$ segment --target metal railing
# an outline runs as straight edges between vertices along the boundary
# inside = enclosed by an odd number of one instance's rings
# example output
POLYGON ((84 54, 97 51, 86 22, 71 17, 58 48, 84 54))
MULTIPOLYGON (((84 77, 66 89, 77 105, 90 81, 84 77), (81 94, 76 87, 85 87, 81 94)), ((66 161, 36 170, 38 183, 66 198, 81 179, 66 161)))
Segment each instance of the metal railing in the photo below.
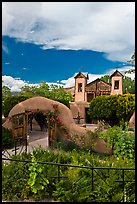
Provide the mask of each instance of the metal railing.
MULTIPOLYGON (((106 181, 101 174, 99 174, 98 170, 104 171, 102 170, 107 170, 108 172, 114 170, 123 172, 122 173, 121 178, 123 179, 119 180, 115 180, 115 182, 120 183, 122 183, 121 187, 123 195, 121 202, 125 202, 125 184, 131 182, 135 187, 135 180, 127 179, 125 179, 126 171, 133 171, 135 176, 135 168, 128 168, 120 167, 122 168, 114 167, 99 167, 87 166, 83 166, 67 164, 58 163, 48 162, 43 162, 37 161, 37 164, 41 164, 46 165, 53 166, 57 167, 57 175, 53 176, 50 176, 46 175, 50 178, 57 179, 58 183, 60 180, 61 179, 67 179, 68 177, 69 176, 65 176, 61 175, 61 167, 66 167, 70 168, 70 167, 83 169, 87 169, 91 170, 92 174, 91 172, 92 177, 91 180, 92 191, 94 191, 95 184, 95 180, 94 178, 95 174, 98 175, 109 187, 109 185, 106 181)), ((28 160, 23 160, 7 158, 2 158, 3 161, 7 161, 12 162, 12 161, 17 162, 22 162, 26 164, 27 163, 33 163, 32 161, 28 160)), ((132 194, 135 194, 135 188, 133 188, 132 194)), ((74 183, 77 184, 75 183, 80 181, 79 180, 83 177, 81 177, 74 183)))

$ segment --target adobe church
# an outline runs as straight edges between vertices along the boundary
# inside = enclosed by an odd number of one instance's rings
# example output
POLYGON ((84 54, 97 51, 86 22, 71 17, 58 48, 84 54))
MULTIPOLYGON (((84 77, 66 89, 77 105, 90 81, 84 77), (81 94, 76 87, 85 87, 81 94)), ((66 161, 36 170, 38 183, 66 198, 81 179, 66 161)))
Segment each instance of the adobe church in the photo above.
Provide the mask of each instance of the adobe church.
POLYGON ((100 79, 99 78, 89 83, 87 83, 87 82, 89 78, 87 73, 80 72, 74 77, 75 79, 75 86, 68 90, 66 91, 73 91, 74 100, 75 101, 70 103, 70 108, 72 112, 73 117, 76 123, 82 124, 85 123, 97 123, 97 121, 93 120, 92 121, 87 113, 89 108, 90 101, 97 96, 104 95, 110 95, 119 94, 123 94, 123 75, 117 70, 110 76, 111 82, 112 83, 108 83, 100 79))

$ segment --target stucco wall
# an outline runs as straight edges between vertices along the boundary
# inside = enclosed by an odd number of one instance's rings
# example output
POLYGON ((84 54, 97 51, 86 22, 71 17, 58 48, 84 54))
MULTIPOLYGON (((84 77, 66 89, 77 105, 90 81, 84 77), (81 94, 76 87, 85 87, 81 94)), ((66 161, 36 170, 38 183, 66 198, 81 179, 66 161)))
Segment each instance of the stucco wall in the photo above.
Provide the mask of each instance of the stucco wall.
POLYGON ((111 95, 119 94, 123 94, 123 90, 122 83, 123 85, 122 81, 122 77, 120 76, 114 76, 116 77, 112 77, 111 81, 112 80, 111 84, 112 82, 111 95), (119 80, 119 89, 114 89, 114 85, 116 80, 119 80))
POLYGON ((85 101, 85 90, 86 82, 85 78, 76 78, 75 86, 76 84, 75 91, 75 101, 85 101), (78 92, 78 84, 81 83, 82 83, 82 92, 78 92))

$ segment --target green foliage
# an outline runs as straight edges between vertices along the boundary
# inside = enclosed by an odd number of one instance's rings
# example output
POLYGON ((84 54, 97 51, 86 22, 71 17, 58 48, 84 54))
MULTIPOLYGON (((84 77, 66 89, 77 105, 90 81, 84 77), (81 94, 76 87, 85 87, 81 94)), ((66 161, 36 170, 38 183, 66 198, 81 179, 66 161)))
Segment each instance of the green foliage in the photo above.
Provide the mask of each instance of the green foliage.
POLYGON ((43 194, 45 197, 46 193, 48 195, 46 192, 47 187, 47 183, 48 185, 49 183, 48 179, 42 176, 41 176, 43 172, 44 166, 41 165, 37 163, 36 159, 34 155, 32 155, 32 163, 30 167, 29 168, 30 173, 29 176, 28 182, 27 182, 31 189, 32 193, 37 194, 38 194, 38 196, 42 197, 43 194))
POLYGON ((133 94, 124 94, 122 95, 109 95, 99 96, 95 98, 90 102, 89 113, 92 119, 100 120, 104 121, 110 125, 112 126, 116 125, 120 125, 121 121, 128 122, 133 113, 135 109, 135 95, 133 94))
POLYGON ((109 75, 105 75, 100 78, 100 79, 108 83, 110 83, 110 76, 109 75))
POLYGON ((3 107, 3 112, 5 117, 7 117, 11 109, 17 104, 29 98, 26 96, 9 96, 5 98, 4 103, 2 109, 3 107))
POLYGON ((69 102, 72 101, 73 101, 73 97, 71 93, 67 93, 64 89, 63 87, 51 84, 52 85, 49 85, 45 82, 41 82, 39 86, 40 87, 30 86, 32 87, 28 86, 24 86, 21 91, 20 94, 20 95, 27 96, 30 98, 30 97, 37 96, 42 96, 53 100, 58 101, 69 107, 69 102))
POLYGON ((63 150, 67 152, 67 151, 71 151, 75 149, 75 150, 79 150, 80 149, 76 144, 74 141, 68 140, 64 140, 57 142, 56 145, 55 145, 52 147, 60 150, 63 150))
POLYGON ((10 130, 9 132, 9 130, 4 128, 3 126, 2 129, 2 148, 4 149, 5 148, 9 148, 13 146, 12 141, 12 134, 10 130))
POLYGON ((114 127, 109 127, 107 131, 103 132, 99 132, 98 135, 101 138, 105 141, 108 146, 113 148, 113 153, 118 157, 125 157, 130 159, 134 159, 135 157, 135 132, 129 132, 127 126, 123 131, 123 127, 122 126, 118 127, 119 126, 112 126, 114 127))
MULTIPOLYGON (((135 94, 135 79, 132 80, 130 77, 125 76, 123 79, 123 92, 124 94, 128 92, 129 93, 135 94)), ((130 72, 132 72, 131 69, 130 72)))
MULTIPOLYGON (((135 163, 133 159, 122 158, 120 157, 115 157, 115 155, 109 156, 105 156, 98 154, 91 154, 90 151, 82 150, 77 152, 75 149, 70 152, 66 152, 62 150, 54 149, 50 151, 46 151, 40 147, 33 150, 33 154, 23 154, 12 157, 15 159, 27 160, 31 160, 32 163, 15 162, 11 162, 7 164, 2 163, 2 195, 3 199, 11 201, 17 201, 18 199, 31 198, 36 200, 40 200, 46 198, 51 197, 58 201, 67 202, 106 202, 104 201, 113 202, 120 202, 123 196, 121 183, 115 182, 115 180, 122 180, 122 175, 121 171, 117 170, 102 170, 96 169, 96 173, 94 170, 94 185, 92 190, 92 169, 77 168, 64 166, 60 166, 60 175, 68 177, 58 180, 53 179, 53 176, 58 176, 58 170, 57 166, 42 164, 40 164, 36 161, 67 164, 83 166, 106 167, 134 167, 135 163)), ((125 180, 128 179, 134 180, 134 171, 125 171, 125 180)), ((126 182, 125 187, 127 192, 134 190, 134 186, 126 182)), ((134 195, 133 198, 128 197, 130 201, 134 201, 134 195)))
POLYGON ((120 121, 128 122, 132 115, 135 110, 135 95, 133 94, 125 94, 118 96, 117 101, 118 103, 117 110, 116 114, 118 118, 121 118, 120 121))
POLYGON ((85 133, 87 134, 79 135, 76 134, 72 135, 72 139, 74 142, 76 144, 83 149, 87 149, 88 150, 94 148, 96 144, 96 139, 97 135, 96 131, 94 132, 93 132, 89 130, 85 133))
MULTIPOLYGON (((28 187, 27 182, 29 178, 28 166, 29 165, 21 162, 16 162, 4 163, 3 161, 2 166, 2 196, 3 200, 9 200, 15 201, 21 198, 23 199, 30 196, 31 191, 30 190, 28 187)), ((23 157, 24 156, 19 156, 23 159, 27 158, 27 156, 23 157)), ((16 158, 15 156, 14 158, 16 158)))
POLYGON ((73 97, 71 93, 65 91, 63 87, 60 87, 56 85, 49 85, 45 82, 41 82, 39 86, 32 86, 26 85, 23 87, 22 87, 21 91, 18 96, 12 96, 12 94, 9 88, 5 86, 2 87, 2 109, 5 117, 7 117, 9 112, 14 106, 20 102, 32 97, 36 96, 40 96, 48 98, 53 100, 58 101, 69 107, 69 102, 73 101, 73 97))
POLYGON ((68 107, 69 107, 69 102, 73 101, 73 97, 71 93, 70 92, 66 92, 63 87, 59 87, 56 85, 51 85, 50 91, 49 91, 47 96, 46 97, 56 101, 58 101, 62 103, 68 107))
POLYGON ((11 92, 9 87, 5 86, 2 86, 2 105, 3 107, 4 102, 6 98, 6 97, 11 96, 11 92))
POLYGON ((59 113, 60 113, 58 109, 58 105, 54 104, 53 105, 53 109, 55 110, 51 111, 48 111, 46 115, 48 122, 49 127, 55 127, 55 124, 57 124, 57 127, 61 129, 59 130, 62 130, 66 135, 67 138, 69 136, 68 133, 67 129, 62 122, 60 116, 59 118, 59 113))

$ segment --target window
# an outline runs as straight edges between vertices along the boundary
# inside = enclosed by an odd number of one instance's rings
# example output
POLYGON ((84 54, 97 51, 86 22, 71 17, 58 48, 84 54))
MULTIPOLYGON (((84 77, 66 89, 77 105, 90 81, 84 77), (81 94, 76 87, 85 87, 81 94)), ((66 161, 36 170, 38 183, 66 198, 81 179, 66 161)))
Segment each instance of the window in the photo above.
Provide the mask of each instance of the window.
POLYGON ((82 83, 79 83, 78 86, 78 92, 82 92, 82 83))
POLYGON ((114 84, 114 89, 119 89, 119 81, 117 79, 114 84))

